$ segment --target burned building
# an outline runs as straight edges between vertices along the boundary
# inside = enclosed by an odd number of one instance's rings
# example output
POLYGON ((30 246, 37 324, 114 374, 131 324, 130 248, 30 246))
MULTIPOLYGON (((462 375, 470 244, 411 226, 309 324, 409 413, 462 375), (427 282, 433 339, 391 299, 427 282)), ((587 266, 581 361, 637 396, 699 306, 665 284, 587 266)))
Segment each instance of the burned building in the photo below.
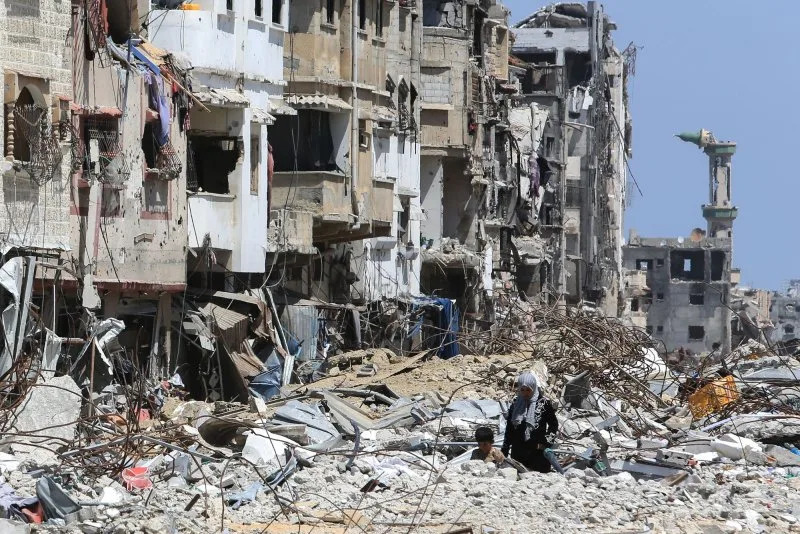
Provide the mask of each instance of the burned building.
POLYGON ((646 272, 648 292, 643 296, 628 295, 630 311, 646 313, 646 330, 669 351, 681 348, 697 352, 721 351, 725 353, 731 349, 731 288, 736 281, 731 268, 733 241, 732 226, 738 212, 732 203, 731 190, 731 159, 736 149, 735 142, 717 141, 709 131, 679 134, 682 140, 695 144, 705 152, 709 160, 709 203, 702 206, 702 212, 707 221, 707 230, 695 229, 688 238, 641 238, 633 230, 628 243, 624 248, 624 264, 626 269, 646 272))
POLYGON ((616 316, 621 313, 623 218, 627 195, 626 161, 631 155, 631 120, 628 108, 627 80, 634 70, 635 46, 620 52, 613 43, 612 34, 616 27, 597 2, 590 1, 585 5, 578 3, 552 4, 535 12, 515 26, 511 65, 521 93, 513 97, 513 107, 510 112, 511 129, 522 154, 521 198, 517 208, 523 209, 526 225, 518 225, 519 238, 515 239, 517 283, 521 291, 574 305, 583 301, 593 302, 607 315, 616 316))
POLYGON ((480 318, 491 314, 494 267, 500 263, 500 235, 508 230, 508 221, 513 218, 517 192, 517 170, 511 159, 511 142, 507 134, 507 94, 516 90, 509 85, 508 49, 509 43, 508 10, 498 2, 487 0, 475 3, 457 0, 426 0, 422 3, 423 51, 421 63, 420 110, 422 152, 420 161, 422 268, 420 283, 423 292, 457 300, 466 313, 480 318))

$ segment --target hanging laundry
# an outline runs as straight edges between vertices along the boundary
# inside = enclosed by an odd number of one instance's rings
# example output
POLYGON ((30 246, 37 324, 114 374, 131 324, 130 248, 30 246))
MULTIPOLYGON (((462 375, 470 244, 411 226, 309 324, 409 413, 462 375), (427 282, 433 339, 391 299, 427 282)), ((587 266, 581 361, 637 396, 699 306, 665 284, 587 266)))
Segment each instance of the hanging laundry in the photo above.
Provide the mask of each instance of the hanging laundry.
POLYGON ((540 178, 540 170, 536 154, 532 153, 528 159, 528 174, 530 181, 529 198, 535 198, 539 196, 540 178))

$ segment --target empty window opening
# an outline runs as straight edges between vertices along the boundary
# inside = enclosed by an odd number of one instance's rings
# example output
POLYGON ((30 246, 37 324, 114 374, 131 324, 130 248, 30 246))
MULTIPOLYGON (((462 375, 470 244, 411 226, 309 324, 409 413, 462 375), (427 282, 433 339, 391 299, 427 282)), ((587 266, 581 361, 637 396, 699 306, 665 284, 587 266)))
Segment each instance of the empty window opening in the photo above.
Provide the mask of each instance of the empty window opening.
POLYGON ((656 262, 656 267, 663 267, 664 265, 664 260, 662 259, 657 259, 656 262))
POLYGON ((663 325, 658 325, 656 330, 658 334, 662 334, 664 330, 664 329, 663 325))
POLYGON ((282 19, 282 14, 283 0, 272 0, 272 23, 280 26, 282 19))
POLYGON ((192 175, 187 181, 187 188, 196 191, 220 194, 226 194, 230 193, 229 184, 229 175, 235 170, 243 151, 241 138, 223 136, 208 136, 194 135, 189 138, 189 167, 192 175))
POLYGON ((321 256, 317 256, 312 260, 311 269, 311 277, 313 281, 319 282, 323 280, 325 263, 324 264, 323 259, 321 256))
POLYGON ((701 341, 705 339, 705 330, 703 326, 688 326, 688 341, 701 341))
POLYGON ((648 271, 652 270, 653 266, 653 261, 649 259, 636 259, 636 270, 643 271, 648 271))
POLYGON ((335 22, 335 0, 325 0, 326 12, 326 23, 333 25, 335 22))
POLYGON ((577 256, 580 254, 579 247, 579 235, 575 233, 567 233, 566 236, 566 254, 571 255, 577 256))
POLYGON ((101 204, 100 217, 118 217, 122 216, 122 193, 121 189, 103 184, 101 192, 101 204))
POLYGON ((671 252, 670 258, 671 264, 671 277, 675 279, 688 280, 703 280, 705 277, 705 258, 703 250, 676 250, 671 252))
POLYGON ((653 333, 653 326, 651 325, 647 325, 646 327, 646 331, 648 335, 652 335, 653 333))
POLYGON ((263 14, 263 9, 262 0, 254 0, 254 9, 255 17, 260 18, 258 19, 262 18, 263 14))
POLYGON ((690 305, 704 305, 704 297, 705 289, 703 285, 695 285, 690 289, 689 302, 690 305))
POLYGON ((410 203, 408 197, 401 197, 401 203, 403 210, 397 212, 397 229, 398 243, 405 245, 410 244, 410 234, 409 230, 410 214, 410 203))
POLYGON ((664 293, 657 293, 656 298, 657 301, 663 301, 664 299, 664 293))
POLYGON ((359 147, 364 150, 368 150, 371 146, 370 144, 371 136, 367 129, 366 120, 360 118, 359 123, 359 147))
POLYGON ((785 326, 784 324, 784 332, 787 334, 792 334, 795 332, 795 328, 794 326, 790 324, 786 324, 785 326))
POLYGON ((640 309, 640 305, 639 300, 638 298, 635 298, 631 299, 631 306, 630 308, 632 312, 638 312, 640 309))
POLYGON ((383 36, 384 26, 384 11, 383 0, 375 0, 376 4, 375 20, 376 28, 376 34, 379 38, 383 36))
POLYGON ((360 30, 365 31, 366 29, 366 0, 358 0, 358 6, 359 28, 360 30))
POLYGON ((575 185, 567 183, 565 192, 566 200, 566 207, 577 207, 581 206, 582 189, 580 184, 575 185))
POLYGON ((226 10, 229 11, 233 11, 234 9, 234 7, 233 0, 226 0, 226 10))
POLYGON ((711 253, 711 281, 719 281, 723 279, 723 274, 725 270, 726 258, 726 254, 724 251, 714 250, 711 253))
POLYGON ((270 141, 273 147, 274 168, 275 172, 307 171, 337 171, 331 125, 331 114, 316 110, 300 109, 296 117, 280 115, 270 129, 270 141))
POLYGON ((480 66, 483 64, 483 41, 482 37, 483 33, 483 28, 485 16, 484 12, 473 8, 473 44, 472 53, 473 57, 477 59, 480 66))
POLYGON ((565 69, 569 87, 573 87, 579 85, 587 85, 590 81, 592 77, 592 66, 590 57, 588 53, 575 53, 565 52, 565 69))
POLYGON ((546 53, 520 54, 519 58, 528 63, 528 69, 522 81, 522 90, 524 94, 537 93, 553 93, 556 91, 557 79, 559 68, 555 66, 556 60, 556 53, 546 53))

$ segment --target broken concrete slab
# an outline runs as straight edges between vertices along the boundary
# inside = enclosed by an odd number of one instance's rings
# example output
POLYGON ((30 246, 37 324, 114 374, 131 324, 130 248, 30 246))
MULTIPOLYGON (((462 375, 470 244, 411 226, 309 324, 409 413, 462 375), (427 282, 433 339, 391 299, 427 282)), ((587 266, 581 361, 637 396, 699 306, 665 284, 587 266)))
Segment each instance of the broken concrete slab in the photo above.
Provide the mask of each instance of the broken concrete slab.
POLYGON ((80 418, 82 402, 81 392, 79 387, 71 377, 67 376, 42 379, 32 386, 28 394, 15 412, 13 427, 17 434, 28 434, 38 442, 41 438, 59 440, 64 444, 73 441, 77 422, 80 418))

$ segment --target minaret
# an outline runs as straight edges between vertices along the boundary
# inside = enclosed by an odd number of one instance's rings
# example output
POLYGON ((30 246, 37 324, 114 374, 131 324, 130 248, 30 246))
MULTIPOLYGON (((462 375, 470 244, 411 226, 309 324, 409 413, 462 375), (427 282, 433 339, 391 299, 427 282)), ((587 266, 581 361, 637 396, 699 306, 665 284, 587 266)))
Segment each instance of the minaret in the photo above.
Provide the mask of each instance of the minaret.
POLYGON ((713 238, 723 238, 732 240, 732 232, 733 222, 737 216, 739 210, 731 202, 731 177, 732 157, 736 150, 736 143, 728 141, 722 142, 716 140, 711 132, 702 129, 698 132, 692 133, 682 133, 677 135, 681 140, 695 144, 709 156, 709 203, 702 206, 703 215, 707 222, 708 229, 707 236, 713 238))

